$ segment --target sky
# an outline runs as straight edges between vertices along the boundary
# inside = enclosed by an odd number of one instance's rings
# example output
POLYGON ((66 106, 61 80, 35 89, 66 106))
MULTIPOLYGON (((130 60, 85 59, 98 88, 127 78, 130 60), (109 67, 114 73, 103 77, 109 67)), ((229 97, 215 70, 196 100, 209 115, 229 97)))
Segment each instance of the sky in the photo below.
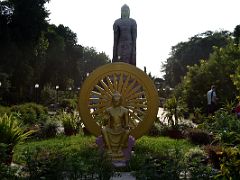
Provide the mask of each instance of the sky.
POLYGON ((121 7, 126 3, 130 8, 130 17, 136 20, 137 24, 137 67, 143 70, 145 65, 147 72, 157 77, 161 77, 165 74, 161 72, 163 63, 165 63, 171 51, 171 47, 181 42, 188 41, 189 38, 195 35, 209 30, 214 31, 227 30, 232 32, 236 26, 240 24, 240 0, 51 0, 45 7, 50 11, 49 22, 56 25, 62 24, 68 27, 77 34, 78 44, 95 48, 97 52, 105 52, 112 60, 113 40, 113 24, 115 20, 121 17, 121 7))

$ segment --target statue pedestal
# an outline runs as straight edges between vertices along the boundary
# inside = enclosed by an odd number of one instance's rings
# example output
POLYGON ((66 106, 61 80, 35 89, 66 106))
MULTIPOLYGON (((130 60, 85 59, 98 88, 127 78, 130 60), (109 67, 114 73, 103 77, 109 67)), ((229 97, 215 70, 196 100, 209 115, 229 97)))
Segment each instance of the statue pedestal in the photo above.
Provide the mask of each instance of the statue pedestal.
MULTIPOLYGON (((123 152, 124 160, 118 160, 116 157, 116 160, 113 156, 112 158, 112 162, 115 167, 124 167, 128 164, 127 163, 130 159, 132 151, 132 149, 135 143, 135 138, 133 136, 129 136, 128 140, 128 144, 127 148, 126 148, 122 150, 123 152)), ((98 136, 96 140, 96 144, 97 144, 101 152, 104 152, 106 150, 104 141, 102 136, 98 136)))

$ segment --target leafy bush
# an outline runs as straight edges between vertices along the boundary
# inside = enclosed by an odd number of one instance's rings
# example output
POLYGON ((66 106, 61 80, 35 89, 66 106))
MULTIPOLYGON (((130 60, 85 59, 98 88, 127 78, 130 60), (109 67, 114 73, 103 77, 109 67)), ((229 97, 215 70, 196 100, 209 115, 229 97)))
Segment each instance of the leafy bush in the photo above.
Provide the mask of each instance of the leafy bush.
POLYGON ((202 114, 202 112, 201 108, 195 108, 193 109, 194 113, 194 117, 192 119, 193 123, 194 123, 198 124, 203 123, 204 117, 202 114))
POLYGON ((138 154, 134 155, 130 163, 131 169, 134 170, 137 179, 168 179, 172 180, 183 179, 210 179, 214 174, 211 167, 207 165, 205 160, 206 156, 202 150, 197 147, 189 149, 186 153, 181 147, 175 146, 164 150, 164 154, 151 154, 153 153, 138 154))
POLYGON ((188 144, 188 142, 184 140, 175 140, 161 137, 157 138, 144 137, 136 141, 135 152, 129 163, 131 171, 135 172, 136 178, 141 180, 150 179, 168 179, 172 180, 183 179, 211 179, 214 174, 211 167, 207 163, 207 157, 203 150, 198 147, 188 144))
POLYGON ((201 125, 202 127, 213 133, 218 141, 226 145, 236 145, 240 143, 240 135, 239 137, 240 131, 240 122, 238 118, 235 115, 228 112, 223 109, 221 109, 215 113, 215 116, 209 119, 201 125))
POLYGON ((1 144, 6 145, 7 148, 6 153, 8 157, 7 157, 5 162, 8 164, 10 164, 12 160, 13 149, 15 145, 16 145, 24 140, 30 135, 34 132, 33 131, 23 132, 25 131, 21 128, 21 124, 18 121, 15 116, 9 115, 9 116, 5 114, 6 115, 0 116, 0 138, 1 136, 0 142, 1 144))
POLYGON ((131 170, 134 171, 137 179, 174 179, 178 179, 183 169, 183 154, 192 146, 184 140, 175 140, 168 138, 158 137, 160 138, 141 137, 137 142, 135 148, 135 155, 131 158, 130 163, 131 170))
POLYGON ((56 95, 56 90, 49 85, 46 85, 41 92, 41 102, 46 105, 56 102, 57 94, 56 95))
POLYGON ((45 138, 52 138, 56 136, 58 132, 58 128, 60 127, 60 123, 56 116, 49 116, 47 120, 43 125, 41 129, 40 136, 40 137, 45 138))
POLYGON ((16 175, 17 168, 15 168, 11 166, 8 165, 10 164, 6 164, 7 159, 9 158, 8 151, 8 145, 3 143, 0 143, 0 179, 5 179, 3 180, 12 179, 16 179, 15 173, 16 175))
POLYGON ((185 155, 186 170, 186 174, 189 171, 191 179, 211 179, 209 178, 213 175, 212 168, 207 163, 207 156, 205 152, 198 147, 190 149, 185 155))
POLYGON ((31 125, 29 126, 34 125, 38 123, 44 123, 46 120, 47 112, 47 108, 41 105, 33 103, 28 103, 20 105, 16 105, 12 107, 11 108, 11 112, 16 112, 20 114, 20 118, 24 124, 31 125))
POLYGON ((167 136, 171 138, 177 139, 181 139, 185 137, 185 134, 184 134, 187 128, 191 127, 190 125, 186 124, 180 124, 177 126, 172 127, 167 125, 163 123, 159 120, 155 122, 151 128, 148 133, 149 136, 167 136))
POLYGON ((10 114, 11 112, 10 113, 10 108, 6 106, 1 106, 0 104, 0 116, 4 115, 5 114, 10 114))
POLYGON ((240 122, 234 114, 230 114, 227 112, 221 109, 220 110, 216 112, 214 118, 213 117, 213 122, 210 127, 213 132, 231 131, 233 131, 239 133, 240 133, 240 122))
POLYGON ((181 140, 177 140, 166 137, 149 137, 145 136, 143 137, 142 137, 136 141, 135 149, 135 153, 142 154, 144 157, 144 154, 150 153, 153 154, 164 155, 165 153, 165 151, 167 151, 170 149, 174 149, 175 147, 176 146, 182 149, 185 154, 190 148, 194 147, 194 145, 183 139, 181 140))
POLYGON ((158 136, 162 135, 163 128, 165 125, 161 123, 161 122, 159 119, 155 122, 154 122, 148 133, 149 136, 158 136))
POLYGON ((64 111, 63 111, 56 117, 58 118, 60 122, 62 122, 64 129, 65 136, 66 135, 68 136, 75 135, 79 132, 80 128, 80 119, 79 115, 75 111, 72 113, 68 113, 64 111))
POLYGON ((208 156, 209 160, 209 161, 213 166, 215 168, 220 169, 220 158, 222 157, 223 147, 219 146, 220 145, 215 146, 211 145, 208 145, 204 147, 204 149, 208 156))
POLYGON ((63 137, 41 141, 35 142, 31 142, 18 146, 15 151, 14 158, 17 163, 21 163, 24 167, 25 171, 21 174, 29 174, 29 179, 34 179, 38 178, 47 179, 100 179, 110 179, 113 173, 113 168, 110 160, 104 154, 100 155, 98 150, 94 144, 95 138, 91 137, 75 136, 70 137, 63 137))
POLYGON ((218 134, 218 135, 221 143, 226 146, 234 146, 240 144, 240 134, 239 134, 236 132, 230 131, 232 132, 226 131, 224 131, 218 134))
POLYGON ((66 109, 69 109, 71 111, 77 108, 77 99, 63 99, 60 104, 61 104, 62 107, 66 109))
POLYGON ((217 178, 222 179, 239 179, 240 177, 240 152, 239 148, 235 147, 236 148, 227 148, 223 150, 223 154, 221 160, 221 166, 220 164, 221 170, 217 178))
POLYGON ((149 154, 145 154, 145 158, 142 164, 140 164, 138 169, 135 169, 135 174, 136 178, 141 180, 148 179, 179 179, 180 175, 183 169, 182 156, 181 152, 177 150, 173 150, 163 156, 153 155, 149 154))
POLYGON ((199 129, 195 128, 193 129, 189 129, 187 135, 190 141, 195 144, 204 145, 209 144, 211 142, 211 138, 209 134, 209 133, 204 130, 199 129))
POLYGON ((173 128, 168 128, 166 132, 166 136, 167 136, 174 139, 183 139, 184 137, 183 130, 182 132, 179 128, 175 127, 171 127, 173 128))
POLYGON ((166 119, 168 120, 168 124, 172 126, 178 126, 179 122, 180 119, 184 117, 184 115, 187 111, 188 110, 186 105, 182 100, 181 98, 177 99, 174 95, 174 97, 167 99, 164 105, 164 109, 168 112, 164 114, 165 118, 166 119), (174 120, 173 118, 174 116, 174 120))

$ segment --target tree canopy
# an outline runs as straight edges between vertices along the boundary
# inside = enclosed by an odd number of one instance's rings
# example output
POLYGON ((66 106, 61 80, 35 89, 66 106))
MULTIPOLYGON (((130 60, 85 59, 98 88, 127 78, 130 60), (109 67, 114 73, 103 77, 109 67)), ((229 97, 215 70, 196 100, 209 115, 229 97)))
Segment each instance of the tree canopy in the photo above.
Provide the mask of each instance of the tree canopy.
POLYGON ((234 44, 232 39, 227 46, 223 48, 215 47, 213 52, 210 56, 208 60, 201 60, 200 64, 195 64, 194 66, 188 67, 188 71, 182 82, 178 87, 176 93, 183 98, 188 105, 190 109, 197 108, 195 107, 205 108, 207 103, 206 98, 206 93, 210 88, 213 83, 216 87, 216 90, 218 98, 218 105, 221 106, 227 102, 234 102, 239 94, 238 89, 239 91, 239 75, 240 53, 240 48, 234 44))
POLYGON ((0 68, 1 92, 4 102, 14 103, 32 100, 34 89, 34 84, 40 84, 40 89, 49 84, 53 86, 59 85, 62 90, 68 87, 68 82, 73 82, 74 87, 79 87, 86 76, 86 74, 90 72, 95 68, 110 61, 109 57, 104 52, 98 53, 94 48, 84 47, 77 43, 77 35, 70 28, 63 25, 57 26, 49 23, 47 19, 49 14, 44 5, 49 1, 47 0, 7 0, 0 2, 0 55, 1 53, 0 68))
POLYGON ((226 46, 228 38, 230 37, 231 33, 227 31, 214 32, 210 31, 206 31, 206 32, 199 34, 196 35, 188 39, 190 40, 186 42, 181 42, 174 46, 173 46, 169 57, 163 67, 163 71, 165 72, 165 76, 164 77, 166 81, 166 82, 170 87, 174 87, 179 83, 180 83, 184 75, 186 75, 187 71, 188 71, 187 67, 195 64, 199 64, 201 59, 203 59, 208 60, 209 56, 213 51, 214 46, 218 47, 222 47, 226 46))

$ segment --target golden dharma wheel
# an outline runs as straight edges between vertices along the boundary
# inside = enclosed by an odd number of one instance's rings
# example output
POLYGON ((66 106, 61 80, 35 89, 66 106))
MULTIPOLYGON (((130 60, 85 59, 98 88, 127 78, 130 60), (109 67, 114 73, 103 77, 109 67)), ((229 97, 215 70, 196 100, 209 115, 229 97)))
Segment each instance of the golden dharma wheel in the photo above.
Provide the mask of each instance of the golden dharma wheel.
POLYGON ((112 94, 117 90, 122 96, 122 106, 129 110, 130 128, 130 134, 137 139, 149 130, 156 119, 158 110, 159 100, 157 91, 153 82, 143 71, 130 64, 120 62, 116 62, 102 66, 93 71, 87 78, 81 88, 79 98, 78 108, 83 122, 85 126, 93 135, 97 136, 101 135, 101 129, 104 123, 103 120, 105 110, 113 104, 111 104, 112 98, 112 94))

